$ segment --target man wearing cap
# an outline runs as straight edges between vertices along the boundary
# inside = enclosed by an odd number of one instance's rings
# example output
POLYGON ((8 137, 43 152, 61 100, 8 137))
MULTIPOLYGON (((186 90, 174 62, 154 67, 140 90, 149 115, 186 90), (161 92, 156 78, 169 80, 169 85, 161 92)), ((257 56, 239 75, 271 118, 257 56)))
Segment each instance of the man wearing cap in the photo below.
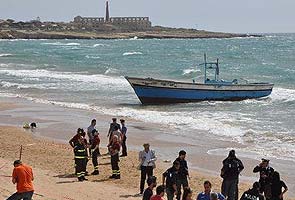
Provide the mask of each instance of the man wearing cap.
POLYGON ((139 167, 141 171, 140 191, 140 194, 142 194, 144 189, 144 186, 146 178, 147 177, 153 176, 153 169, 156 167, 155 162, 157 159, 154 150, 150 150, 150 146, 149 143, 145 143, 144 145, 143 143, 144 150, 139 152, 139 163, 140 161, 139 167))
POLYGON ((274 171, 274 169, 273 168, 269 166, 269 160, 263 158, 261 163, 253 169, 254 174, 255 173, 259 172, 260 173, 260 177, 259 181, 260 185, 260 192, 263 193, 267 200, 271 198, 271 190, 270 192, 272 178, 274 171))
POLYGON ((120 124, 117 123, 117 119, 116 118, 112 118, 112 123, 110 125, 107 137, 109 137, 109 142, 112 138, 112 134, 115 129, 115 127, 118 127, 117 131, 119 129, 120 131, 121 127, 120 129, 120 124))
POLYGON ((17 200, 22 199, 31 200, 34 192, 33 184, 32 182, 34 179, 33 172, 31 167, 22 163, 20 160, 17 160, 13 162, 14 167, 12 175, 12 183, 15 184, 16 184, 17 192, 15 193, 6 200, 17 200))
POLYGON ((228 157, 224 160, 223 161, 223 166, 221 170, 221 176, 223 179, 222 186, 221 191, 222 189, 222 194, 229 200, 237 200, 238 198, 238 191, 239 175, 240 173, 244 168, 243 164, 240 159, 237 158, 235 154, 235 150, 231 150, 229 153, 228 157))
POLYGON ((121 131, 122 147, 122 153, 121 157, 123 157, 127 156, 127 148, 126 143, 127 137, 126 133, 127 135, 127 127, 125 125, 125 121, 124 119, 120 119, 121 125, 122 126, 121 131))

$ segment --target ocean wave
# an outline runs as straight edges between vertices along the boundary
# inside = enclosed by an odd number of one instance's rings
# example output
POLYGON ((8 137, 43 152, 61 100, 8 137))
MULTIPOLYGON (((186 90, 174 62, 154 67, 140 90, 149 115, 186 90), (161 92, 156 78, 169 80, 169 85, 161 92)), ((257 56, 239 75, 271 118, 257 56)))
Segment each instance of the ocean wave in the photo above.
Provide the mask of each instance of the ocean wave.
POLYGON ((111 45, 105 44, 97 43, 99 44, 94 44, 93 47, 100 47, 109 46, 111 45))
POLYGON ((85 57, 88 59, 99 59, 101 57, 97 56, 86 55, 85 57))
POLYGON ((14 87, 18 89, 57 89, 57 88, 56 84, 52 83, 35 84, 25 84, 17 83, 2 81, 0 84, 3 88, 12 88, 14 87))
POLYGON ((117 74, 118 72, 118 70, 113 68, 108 68, 104 73, 105 75, 110 74, 117 74))
POLYGON ((273 88, 273 91, 270 97, 272 100, 273 101, 279 101, 288 102, 295 101, 295 90, 291 89, 281 88, 273 88))
POLYGON ((110 87, 115 86, 123 88, 129 87, 129 85, 127 81, 122 77, 116 77, 108 76, 100 74, 89 75, 76 73, 68 72, 60 72, 36 69, 37 70, 20 70, 4 69, 0 69, 0 74, 22 78, 36 78, 48 80, 56 80, 60 81, 61 80, 65 81, 65 80, 77 82, 88 83, 96 83, 102 87, 110 87))
POLYGON ((141 55, 144 53, 140 52, 126 52, 122 54, 124 55, 123 56, 137 55, 141 55))
POLYGON ((187 68, 189 69, 184 69, 182 75, 186 76, 187 75, 194 75, 192 74, 202 71, 200 69, 192 68, 187 68))
POLYGON ((1 54, 0 53, 0 57, 9 57, 13 56, 13 54, 5 53, 1 54))
POLYGON ((53 43, 49 42, 50 43, 40 43, 43 45, 47 45, 62 46, 79 46, 82 44, 78 43, 68 43, 54 42, 53 43))

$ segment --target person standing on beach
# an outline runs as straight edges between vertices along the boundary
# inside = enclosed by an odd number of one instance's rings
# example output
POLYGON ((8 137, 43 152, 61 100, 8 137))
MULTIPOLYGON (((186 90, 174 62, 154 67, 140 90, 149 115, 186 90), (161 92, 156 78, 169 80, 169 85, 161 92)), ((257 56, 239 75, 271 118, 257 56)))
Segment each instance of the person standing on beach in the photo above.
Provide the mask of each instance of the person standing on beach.
POLYGON ((119 129, 120 131, 121 127, 120 129, 120 124, 117 123, 117 119, 116 118, 112 118, 112 121, 114 122, 111 123, 109 128, 107 137, 109 137, 109 142, 112 138, 112 135, 111 135, 115 129, 115 127, 118 127, 117 131, 119 129))
POLYGON ((179 178, 177 182, 177 200, 180 200, 181 196, 181 187, 182 187, 184 191, 184 188, 188 187, 188 179, 189 175, 187 162, 185 158, 186 158, 186 152, 183 150, 182 149, 179 153, 179 157, 174 161, 178 161, 180 163, 180 167, 179 178))
POLYGON ((240 159, 237 158, 235 154, 235 150, 231 150, 227 158, 223 160, 223 166, 221 170, 221 176, 223 179, 221 190, 222 190, 222 194, 229 200, 237 200, 238 198, 238 189, 239 177, 240 173, 244 168, 243 164, 240 159))
POLYGON ((126 133, 127 135, 127 127, 125 125, 125 121, 124 119, 120 119, 121 125, 122 126, 121 129, 122 147, 122 153, 121 157, 123 157, 127 156, 127 148, 126 143, 127 137, 126 133))
POLYGON ((140 189, 140 194, 142 194, 144 189, 144 186, 146 178, 147 177, 153 176, 153 169, 156 167, 155 162, 157 159, 154 150, 150 150, 150 146, 149 143, 145 143, 144 145, 143 143, 144 150, 139 152, 139 163, 140 161, 139 167, 141 172, 140 189))
POLYGON ((175 195, 176 197, 178 193, 177 188, 177 182, 179 178, 180 166, 180 165, 179 161, 174 161, 173 164, 173 166, 165 171, 163 174, 163 186, 165 183, 165 179, 166 181, 166 189, 167 199, 169 200, 173 200, 175 195))
POLYGON ((76 135, 74 135, 74 137, 69 140, 69 143, 73 149, 79 142, 78 141, 78 139, 82 137, 83 131, 83 129, 79 128, 78 127, 76 135))
POLYGON ((161 185, 157 187, 156 190, 156 195, 153 196, 149 199, 152 200, 164 200, 163 196, 164 197, 165 190, 164 186, 161 185))
POLYGON ((18 200, 22 199, 27 200, 31 200, 34 193, 33 181, 34 179, 33 172, 31 167, 22 163, 20 160, 17 160, 13 162, 14 167, 12 175, 12 183, 15 184, 16 184, 17 192, 10 196, 7 200, 18 200))
POLYGON ((84 138, 82 137, 81 136, 78 140, 78 142, 74 148, 75 160, 76 173, 78 180, 78 181, 82 181, 87 180, 85 177, 86 172, 86 168, 87 162, 86 163, 87 155, 87 148, 85 148, 84 142, 84 138))
POLYGON ((273 174, 273 177, 271 185, 271 192, 272 196, 271 197, 272 200, 283 200, 283 196, 288 190, 288 188, 286 184, 280 179, 280 175, 279 172, 275 171, 273 174), (284 188, 284 191, 282 191, 282 188, 284 188))
MULTIPOLYGON (((199 193, 197 197, 197 200, 210 200, 210 195, 212 191, 211 192, 212 185, 210 181, 205 181, 204 184, 204 192, 199 193)), ((218 193, 217 192, 218 199, 221 200, 225 200, 225 198, 222 194, 218 193)))
POLYGON ((259 182, 255 182, 253 185, 252 189, 248 189, 250 190, 245 191, 240 199, 241 200, 264 200, 264 196, 260 194, 260 184, 259 182))
POLYGON ((100 142, 99 133, 96 129, 93 129, 91 134, 94 136, 92 142, 91 146, 91 150, 92 154, 91 152, 92 161, 94 169, 94 171, 90 174, 94 175, 98 175, 99 174, 98 165, 99 146, 100 142))
POLYGON ((114 135, 112 139, 112 142, 109 148, 111 157, 112 174, 113 175, 108 178, 116 179, 120 179, 120 171, 118 163, 119 162, 119 158, 120 144, 118 140, 118 136, 116 135, 114 135))
MULTIPOLYGON (((95 128, 96 124, 96 119, 92 119, 90 126, 87 128, 87 133, 89 141, 90 146, 92 145, 93 137, 94 139, 93 130, 97 129, 95 128)), ((89 155, 91 155, 91 149, 89 149, 89 155)))
POLYGON ((148 188, 146 188, 143 194, 143 196, 142 200, 150 200, 150 199, 153 195, 153 188, 156 187, 157 183, 156 180, 158 179, 154 176, 150 176, 149 178, 148 176, 147 182, 148 188))
POLYGON ((260 188, 260 193, 264 193, 264 195, 267 200, 270 199, 271 199, 271 186, 272 178, 274 171, 274 169, 273 168, 269 166, 269 160, 263 158, 261 163, 253 169, 253 172, 256 173, 260 172, 260 177, 259 182, 261 187, 260 188))

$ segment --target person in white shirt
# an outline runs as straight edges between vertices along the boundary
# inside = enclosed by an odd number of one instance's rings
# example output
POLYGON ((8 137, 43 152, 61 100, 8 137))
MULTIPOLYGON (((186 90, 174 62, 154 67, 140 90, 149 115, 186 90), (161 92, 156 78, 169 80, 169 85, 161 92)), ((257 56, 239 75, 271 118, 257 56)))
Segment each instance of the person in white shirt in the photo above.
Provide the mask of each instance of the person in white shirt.
POLYGON ((141 173, 140 190, 140 194, 142 194, 143 193, 145 181, 147 177, 153 176, 153 169, 156 167, 155 162, 157 159, 154 150, 150 150, 150 146, 149 143, 145 143, 144 145, 143 143, 144 150, 139 152, 139 160, 140 164, 139 166, 141 173))

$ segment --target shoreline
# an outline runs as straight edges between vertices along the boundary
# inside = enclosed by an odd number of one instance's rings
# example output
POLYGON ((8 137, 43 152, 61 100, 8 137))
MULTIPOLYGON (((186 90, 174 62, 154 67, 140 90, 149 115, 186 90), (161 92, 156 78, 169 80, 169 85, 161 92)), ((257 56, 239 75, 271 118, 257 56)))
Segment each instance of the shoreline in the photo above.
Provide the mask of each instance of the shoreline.
MULTIPOLYGON (((7 125, 20 127, 26 121, 36 121, 40 128, 38 128, 36 132, 32 133, 38 138, 40 138, 61 143, 66 143, 69 138, 74 134, 77 127, 69 122, 64 121, 66 116, 68 121, 75 119, 79 120, 75 123, 86 127, 92 118, 96 118, 98 122, 97 126, 101 134, 102 144, 103 148, 106 144, 106 134, 109 120, 111 119, 111 116, 97 114, 90 111, 83 111, 76 109, 65 108, 52 105, 45 105, 17 98, 1 98, 0 101, 0 109, 4 117, 0 115, 0 126, 7 124, 7 125), (9 115, 9 119, 5 120, 3 119, 9 115)), ((131 119, 127 119, 127 127, 129 128, 128 143, 129 148, 132 152, 141 150, 141 144, 145 142, 150 142, 152 146, 157 152, 159 157, 159 161, 175 159, 179 150, 183 148, 188 152, 188 157, 187 159, 191 167, 189 168, 193 171, 201 174, 212 179, 221 183, 221 179, 219 176, 219 169, 221 166, 221 162, 224 156, 212 155, 208 154, 208 146, 204 144, 194 145, 196 144, 191 144, 181 137, 173 137, 164 133, 168 131, 155 124, 149 124, 137 121, 131 119), (149 134, 149 138, 145 138, 147 134, 149 134)), ((242 160, 248 170, 242 173, 243 176, 240 179, 241 184, 246 185, 242 187, 248 187, 254 179, 253 176, 249 171, 259 162, 252 159, 247 159, 243 157, 242 160), (249 174, 253 177, 247 175, 249 174)), ((220 147, 228 147, 228 142, 216 141, 211 146, 217 145, 220 147)), ((288 187, 290 189, 287 196, 291 196, 292 187, 288 187)), ((216 191, 220 191, 220 187, 215 187, 216 191)), ((233 144, 232 147, 238 147, 238 144, 233 144)), ((205 135, 204 138, 199 138, 202 140, 206 140, 205 135)), ((196 191, 200 192, 201 190, 196 191)))
POLYGON ((52 31, 20 30, 9 29, 7 30, 0 30, 0 39, 104 39, 108 40, 115 39, 168 39, 189 39, 224 38, 235 38, 244 37, 242 38, 251 37, 263 37, 262 35, 254 34, 244 34, 230 33, 212 32, 200 30, 179 29, 157 30, 144 31, 132 32, 115 32, 117 31, 109 32, 104 32, 86 31, 82 32, 76 31, 52 31))

